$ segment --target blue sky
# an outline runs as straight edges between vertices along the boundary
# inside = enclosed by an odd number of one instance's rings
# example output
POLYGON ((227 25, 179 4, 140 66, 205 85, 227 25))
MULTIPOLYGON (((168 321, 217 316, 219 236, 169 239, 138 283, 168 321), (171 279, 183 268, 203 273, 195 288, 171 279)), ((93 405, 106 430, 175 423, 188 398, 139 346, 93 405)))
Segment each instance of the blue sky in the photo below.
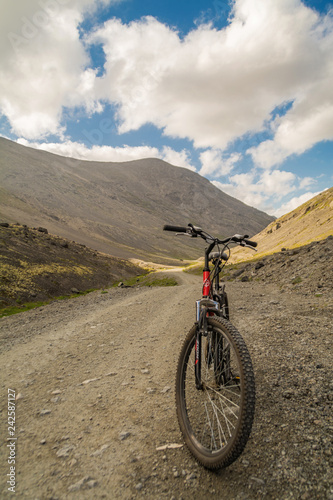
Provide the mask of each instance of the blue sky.
POLYGON ((2 7, 0 57, 0 135, 29 146, 76 158, 105 161, 124 161, 147 157, 159 157, 175 165, 191 169, 206 177, 217 187, 250 205, 277 216, 287 212, 333 184, 333 5, 326 1, 274 0, 195 1, 113 0, 17 0, 2 7))

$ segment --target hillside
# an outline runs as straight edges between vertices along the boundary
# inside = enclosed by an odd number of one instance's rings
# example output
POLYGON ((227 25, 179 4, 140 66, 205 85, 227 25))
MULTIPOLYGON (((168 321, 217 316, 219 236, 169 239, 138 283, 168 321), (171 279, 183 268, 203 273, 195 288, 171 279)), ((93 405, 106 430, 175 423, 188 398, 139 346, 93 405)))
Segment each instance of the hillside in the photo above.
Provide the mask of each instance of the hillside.
POLYGON ((142 269, 124 260, 101 254, 90 249, 83 245, 48 234, 46 229, 41 227, 32 229, 18 224, 8 225, 1 222, 0 227, 0 309, 7 306, 11 306, 27 302, 36 302, 48 300, 56 297, 84 292, 90 289, 108 287, 116 282, 126 278, 142 274, 142 269))
MULTIPOLYGON (((274 253, 279 252, 283 249, 292 249, 306 245, 312 242, 322 240, 333 234, 333 187, 316 196, 289 213, 272 222, 264 229, 252 238, 258 242, 258 252, 255 257, 257 258, 274 253)), ((254 257, 253 252, 245 249, 238 248, 233 250, 231 262, 235 262, 252 259, 254 257)))
POLYGON ((13 223, 19 221, 31 227, 44 226, 52 233, 87 245, 105 253, 125 258, 131 257, 163 262, 181 258, 196 258, 201 254, 202 243, 188 238, 172 238, 161 231, 164 223, 184 225, 191 221, 222 237, 237 232, 245 232, 251 235, 256 234, 270 223, 273 218, 227 195, 212 185, 208 180, 189 170, 172 166, 162 160, 149 159, 120 163, 91 162, 76 160, 25 147, 0 137, 0 220, 13 223))

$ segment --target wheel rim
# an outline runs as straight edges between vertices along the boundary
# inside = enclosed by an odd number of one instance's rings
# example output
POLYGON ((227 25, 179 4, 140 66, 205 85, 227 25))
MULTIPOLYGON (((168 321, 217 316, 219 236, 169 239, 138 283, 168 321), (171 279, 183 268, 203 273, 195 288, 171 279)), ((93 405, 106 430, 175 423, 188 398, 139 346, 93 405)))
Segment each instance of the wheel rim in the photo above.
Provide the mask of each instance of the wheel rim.
POLYGON ((203 389, 198 391, 195 386, 195 373, 194 369, 195 353, 194 345, 195 339, 189 344, 183 367, 182 382, 184 413, 186 417, 184 423, 187 428, 187 432, 194 446, 207 456, 222 452, 227 454, 227 449, 231 447, 237 435, 241 419, 243 402, 242 393, 242 373, 236 351, 223 331, 219 329, 215 329, 202 339, 202 366, 201 373, 203 389))

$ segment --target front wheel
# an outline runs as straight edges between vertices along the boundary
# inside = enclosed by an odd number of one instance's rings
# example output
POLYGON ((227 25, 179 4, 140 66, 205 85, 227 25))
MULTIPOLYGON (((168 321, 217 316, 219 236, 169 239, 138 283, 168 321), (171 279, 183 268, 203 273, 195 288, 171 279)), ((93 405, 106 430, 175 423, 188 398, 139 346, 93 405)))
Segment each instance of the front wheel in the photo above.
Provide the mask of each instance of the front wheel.
POLYGON ((189 449, 196 459, 204 466, 210 469, 217 469, 226 467, 236 460, 242 452, 249 438, 254 417, 255 399, 255 387, 253 370, 250 356, 244 341, 239 333, 232 324, 223 318, 214 316, 207 318, 208 326, 208 336, 201 336, 201 388, 197 389, 196 385, 195 370, 197 330, 196 324, 189 332, 184 342, 179 358, 176 379, 176 405, 179 424, 185 441, 189 449))

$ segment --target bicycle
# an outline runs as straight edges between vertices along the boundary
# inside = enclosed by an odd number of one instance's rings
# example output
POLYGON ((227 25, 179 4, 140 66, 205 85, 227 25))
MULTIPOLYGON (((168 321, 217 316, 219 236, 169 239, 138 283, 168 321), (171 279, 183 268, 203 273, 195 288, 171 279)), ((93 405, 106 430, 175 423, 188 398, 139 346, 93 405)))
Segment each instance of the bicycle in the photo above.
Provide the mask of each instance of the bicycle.
POLYGON ((249 438, 254 418, 255 402, 255 382, 251 358, 245 343, 239 332, 230 322, 228 300, 224 284, 220 284, 220 273, 230 257, 230 244, 236 244, 254 249, 258 244, 248 239, 247 235, 237 235, 221 240, 198 228, 189 223, 187 227, 165 225, 163 229, 190 236, 203 238, 208 245, 205 251, 202 298, 196 301, 196 322, 185 338, 179 357, 176 376, 176 407, 179 426, 187 446, 198 462, 208 469, 220 469, 228 466, 236 460, 243 451, 249 438), (212 271, 209 266, 211 261, 213 265, 212 271), (212 252, 216 246, 218 251, 212 252))

